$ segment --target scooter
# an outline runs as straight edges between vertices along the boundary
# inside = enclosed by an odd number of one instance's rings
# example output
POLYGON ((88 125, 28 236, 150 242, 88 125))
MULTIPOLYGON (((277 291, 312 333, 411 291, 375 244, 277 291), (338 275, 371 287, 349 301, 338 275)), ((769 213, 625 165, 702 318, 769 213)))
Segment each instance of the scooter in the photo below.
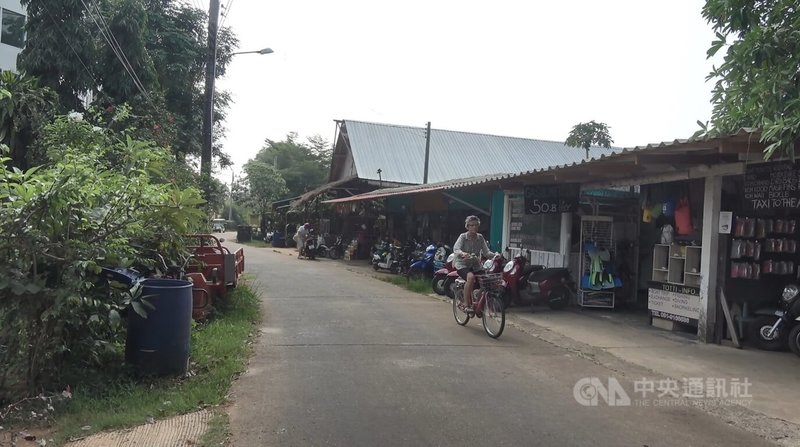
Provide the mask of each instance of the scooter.
POLYGON ((390 243, 386 241, 378 248, 377 246, 373 255, 372 262, 373 269, 376 271, 383 269, 388 270, 393 273, 400 274, 403 270, 403 266, 401 262, 402 257, 400 252, 401 247, 390 243))
POLYGON ((334 260, 339 259, 343 256, 345 248, 344 248, 342 235, 338 235, 335 242, 329 248, 328 246, 327 254, 329 258, 334 260))
POLYGON ((440 245, 436 248, 436 252, 434 258, 434 270, 437 271, 445 267, 448 261, 449 261, 449 257, 452 252, 452 248, 448 245, 440 245))
POLYGON ((503 271, 503 278, 506 284, 506 290, 503 296, 504 305, 508 307, 513 304, 527 304, 531 305, 546 304, 553 310, 560 310, 568 305, 572 296, 576 293, 576 287, 568 268, 546 268, 540 265, 530 265, 526 256, 521 253, 505 264, 503 271))
POLYGON ((432 284, 432 288, 434 292, 440 295, 449 295, 450 289, 450 285, 454 280, 454 278, 447 277, 449 273, 456 270, 453 265, 454 254, 450 253, 446 258, 446 262, 443 267, 436 270, 433 275, 432 284))
POLYGON ((315 260, 317 251, 317 239, 315 234, 311 231, 309 231, 302 246, 300 255, 304 257, 309 260, 315 260))
POLYGON ((316 255, 321 258, 328 257, 329 247, 325 242, 325 238, 322 234, 317 237, 317 242, 316 255))
POLYGON ((410 279, 421 279, 427 277, 429 278, 433 276, 434 270, 434 258, 436 254, 437 248, 434 244, 431 244, 426 247, 424 254, 419 258, 411 262, 409 268, 407 275, 410 279))
POLYGON ((777 308, 763 308, 756 311, 756 317, 748 326, 750 336, 758 348, 765 350, 774 351, 784 349, 787 343, 791 351, 800 357, 800 317, 800 287, 794 283, 784 286, 777 308))

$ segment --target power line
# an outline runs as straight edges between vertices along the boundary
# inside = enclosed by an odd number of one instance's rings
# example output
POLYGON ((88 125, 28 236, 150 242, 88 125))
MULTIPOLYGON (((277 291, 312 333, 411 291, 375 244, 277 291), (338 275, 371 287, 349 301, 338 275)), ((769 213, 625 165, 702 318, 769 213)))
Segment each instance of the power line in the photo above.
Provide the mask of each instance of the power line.
MULTIPOLYGON (((91 9, 84 0, 80 0, 84 6, 103 37, 118 59, 122 63, 123 67, 133 81, 134 85, 145 98, 153 105, 154 105, 150 96, 136 74, 135 71, 128 61, 124 54, 124 52, 117 42, 115 47, 116 40, 113 35, 113 34, 106 24, 105 29, 95 17, 91 9)), ((106 23, 98 8, 97 14, 104 23, 106 23)))
POLYGON ((92 80, 94 84, 96 89, 100 89, 99 83, 97 81, 93 73, 84 62, 72 44, 69 39, 55 20, 44 2, 42 5, 46 13, 64 39, 64 40, 73 52, 80 63, 89 75, 92 80))
POLYGON ((134 82, 148 101, 153 105, 152 100, 149 94, 125 54, 116 38, 110 29, 102 14, 96 1, 90 0, 93 4, 97 12, 97 14, 105 28, 107 33, 119 51, 119 53, 124 60, 123 64, 127 64, 131 74, 134 79, 134 82))

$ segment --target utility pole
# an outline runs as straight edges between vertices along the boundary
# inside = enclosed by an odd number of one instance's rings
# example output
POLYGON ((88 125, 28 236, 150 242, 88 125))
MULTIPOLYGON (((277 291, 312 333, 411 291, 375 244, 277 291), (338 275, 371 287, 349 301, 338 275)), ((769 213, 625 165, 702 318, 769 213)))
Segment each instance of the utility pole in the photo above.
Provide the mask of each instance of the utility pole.
POLYGON ((232 210, 234 202, 233 197, 234 181, 234 172, 233 168, 231 168, 231 172, 232 176, 231 178, 230 199, 229 210, 228 221, 232 221, 232 210))
POLYGON ((210 179, 212 162, 212 137, 214 110, 214 87, 216 66, 217 33, 220 4, 219 0, 210 0, 209 12, 208 35, 208 43, 206 65, 205 94, 205 105, 203 117, 201 157, 201 177, 206 178, 206 182, 210 179))
POLYGON ((426 139, 426 143, 424 165, 424 171, 423 184, 427 184, 428 182, 429 155, 430 149, 430 145, 431 123, 427 121, 426 139))

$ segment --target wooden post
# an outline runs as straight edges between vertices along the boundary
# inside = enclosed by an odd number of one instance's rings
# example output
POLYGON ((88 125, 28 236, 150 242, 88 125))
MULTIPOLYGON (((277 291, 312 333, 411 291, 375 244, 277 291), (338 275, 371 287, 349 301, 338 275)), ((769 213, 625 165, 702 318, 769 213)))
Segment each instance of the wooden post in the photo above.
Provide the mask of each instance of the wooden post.
POLYGON ((700 304, 698 323, 698 340, 707 343, 714 341, 714 328, 716 320, 717 300, 717 282, 719 243, 718 227, 721 204, 722 177, 718 175, 705 177, 704 207, 703 212, 701 265, 700 304))

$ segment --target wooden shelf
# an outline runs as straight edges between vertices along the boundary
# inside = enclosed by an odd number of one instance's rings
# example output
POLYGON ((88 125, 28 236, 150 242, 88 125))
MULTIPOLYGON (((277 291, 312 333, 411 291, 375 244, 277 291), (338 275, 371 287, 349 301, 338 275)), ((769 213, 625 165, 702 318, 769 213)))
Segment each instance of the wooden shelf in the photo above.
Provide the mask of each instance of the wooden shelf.
POLYGON ((655 244, 653 251, 653 266, 651 279, 656 282, 663 282, 676 285, 683 285, 698 286, 701 274, 700 271, 700 261, 702 249, 698 246, 685 246, 677 244, 666 245, 664 244, 655 244))

